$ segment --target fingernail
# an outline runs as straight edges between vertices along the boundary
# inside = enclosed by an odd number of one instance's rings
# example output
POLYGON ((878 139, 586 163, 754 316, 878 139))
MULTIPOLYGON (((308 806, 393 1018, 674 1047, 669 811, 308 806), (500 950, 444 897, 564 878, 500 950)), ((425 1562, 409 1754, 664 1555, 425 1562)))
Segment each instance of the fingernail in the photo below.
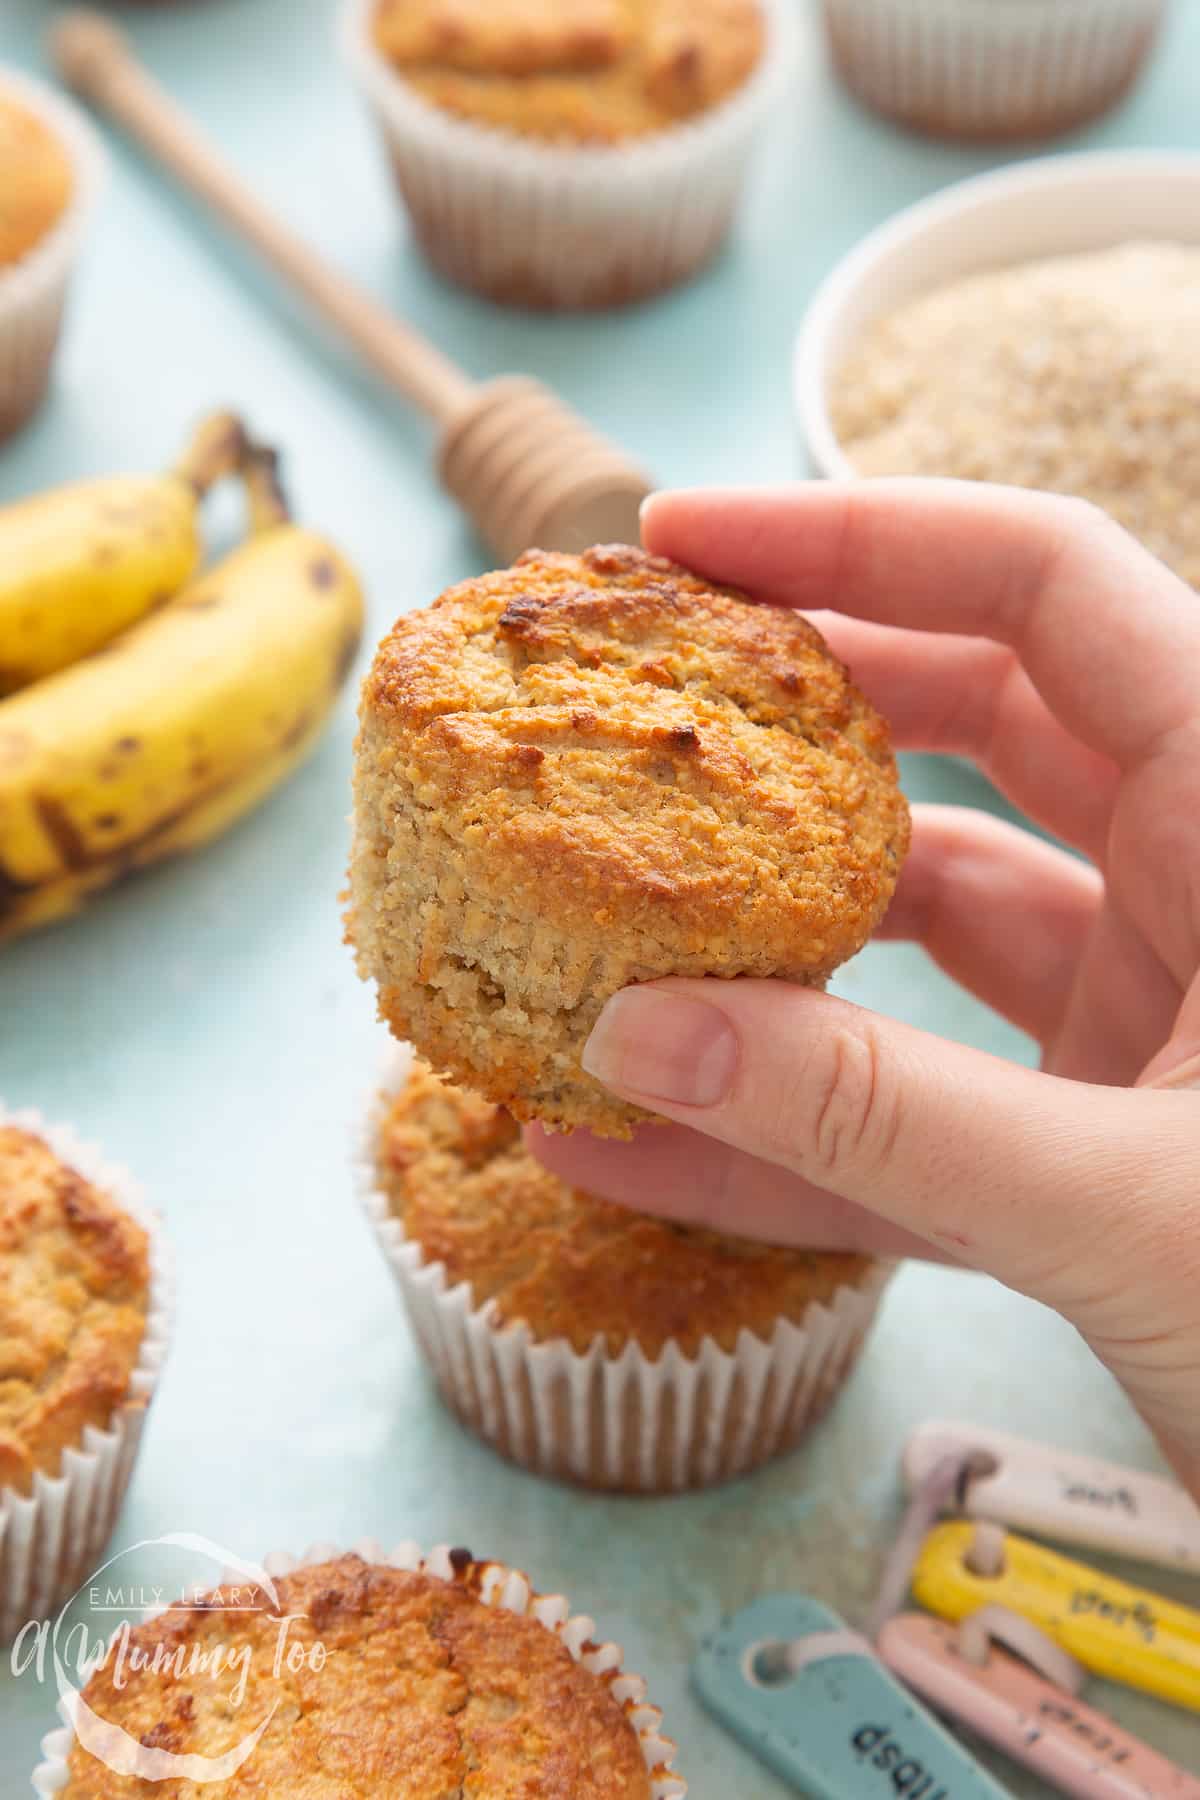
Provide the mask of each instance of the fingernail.
POLYGON ((641 502, 639 510, 639 518, 641 525, 645 524, 650 513, 659 496, 657 492, 651 492, 641 502))
POLYGON ((738 1060, 738 1039, 722 1011, 701 1001, 662 990, 632 988, 610 999, 592 1032, 582 1056, 583 1068, 610 1088, 655 1102, 693 1107, 711 1107, 722 1100, 732 1087, 738 1060))

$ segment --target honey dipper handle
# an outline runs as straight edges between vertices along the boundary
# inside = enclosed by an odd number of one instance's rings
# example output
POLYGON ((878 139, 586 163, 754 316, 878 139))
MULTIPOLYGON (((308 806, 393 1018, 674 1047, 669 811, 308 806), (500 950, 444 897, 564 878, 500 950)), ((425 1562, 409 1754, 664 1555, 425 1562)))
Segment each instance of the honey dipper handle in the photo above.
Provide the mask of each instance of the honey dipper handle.
POLYGON ((430 343, 325 262, 250 193, 237 176, 138 62, 125 36, 109 20, 84 8, 67 14, 52 32, 53 53, 61 76, 79 94, 119 124, 241 236, 320 315, 355 346, 363 358, 393 389, 442 426, 459 416, 478 392, 472 380, 430 343))

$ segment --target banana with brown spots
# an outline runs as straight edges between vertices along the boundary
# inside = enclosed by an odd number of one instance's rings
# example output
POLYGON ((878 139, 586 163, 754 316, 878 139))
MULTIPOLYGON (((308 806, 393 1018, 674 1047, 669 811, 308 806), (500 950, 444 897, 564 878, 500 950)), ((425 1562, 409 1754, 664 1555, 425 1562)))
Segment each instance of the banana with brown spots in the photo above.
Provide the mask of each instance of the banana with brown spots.
POLYGON ((356 656, 363 622, 363 601, 355 572, 328 540, 291 522, 275 479, 273 457, 252 451, 246 469, 255 529, 249 542, 113 642, 107 650, 0 701, 0 941, 66 915, 128 872, 208 842, 254 806, 297 765, 316 740, 356 656))
POLYGON ((216 481, 239 468, 247 447, 241 421, 225 412, 204 421, 177 467, 157 476, 123 475, 73 484, 0 508, 0 696, 11 693, 68 667, 98 649, 178 592, 197 570, 203 555, 199 504, 216 481))

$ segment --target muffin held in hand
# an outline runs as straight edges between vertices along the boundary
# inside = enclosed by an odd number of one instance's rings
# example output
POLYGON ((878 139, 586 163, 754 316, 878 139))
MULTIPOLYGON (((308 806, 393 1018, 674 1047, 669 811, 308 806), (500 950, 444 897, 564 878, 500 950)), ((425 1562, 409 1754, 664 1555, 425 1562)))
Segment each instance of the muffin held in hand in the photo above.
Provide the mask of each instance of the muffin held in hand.
POLYGON ((46 1740, 53 1760, 38 1770, 34 1785, 65 1800, 135 1800, 162 1779, 173 1793, 213 1780, 226 1800, 364 1795, 429 1797, 472 1794, 500 1800, 681 1800, 686 1783, 668 1772, 675 1745, 657 1735, 661 1714, 644 1703, 644 1683, 622 1669, 619 1649, 593 1641, 592 1621, 569 1618, 562 1599, 535 1597, 524 1577, 498 1564, 477 1563, 466 1551, 437 1552, 427 1560, 405 1550, 384 1561, 353 1554, 274 1571, 271 1586, 240 1584, 175 1607, 121 1635, 84 1690, 79 1726, 100 1750, 46 1740), (180 1768, 155 1771, 164 1751, 180 1768), (222 1779, 212 1772, 224 1761, 232 1768, 222 1779), (232 1686, 241 1687, 240 1703, 230 1706, 232 1686))
POLYGON ((58 1130, 48 1132, 22 1114, 9 1118, 0 1108, 0 1645, 9 1640, 28 1620, 52 1615, 97 1566, 114 1526, 133 1469, 146 1410, 165 1351, 168 1331, 168 1285, 164 1249, 153 1221, 125 1191, 129 1180, 58 1130))
POLYGON ((611 1095, 581 1069, 580 1054, 605 1000, 626 985, 668 975, 773 976, 817 986, 864 944, 888 907, 908 841, 909 821, 885 727, 813 628, 793 611, 758 604, 630 547, 606 547, 578 557, 530 553, 509 570, 465 583, 394 627, 364 684, 358 747, 350 929, 363 975, 377 980, 383 1017, 436 1067, 522 1118, 625 1137, 642 1113, 611 1095))
POLYGON ((873 1317, 890 1270, 862 1256, 783 1249, 658 1220, 571 1188, 533 1159, 509 1113, 436 1077, 419 1061, 385 1100, 372 1133, 367 1210, 448 1404, 463 1422, 504 1454, 538 1472, 598 1487, 657 1492, 700 1486, 744 1473, 800 1441, 846 1379, 873 1317))

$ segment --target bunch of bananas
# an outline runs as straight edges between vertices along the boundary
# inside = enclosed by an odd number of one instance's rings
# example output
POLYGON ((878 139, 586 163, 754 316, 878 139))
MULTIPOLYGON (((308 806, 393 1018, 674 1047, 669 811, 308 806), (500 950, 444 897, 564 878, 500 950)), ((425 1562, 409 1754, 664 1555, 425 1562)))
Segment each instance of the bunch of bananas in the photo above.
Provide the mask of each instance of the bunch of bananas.
POLYGON ((0 510, 0 941, 66 916, 125 874, 210 841, 258 803, 299 763, 316 740, 355 658, 364 619, 357 575, 332 544, 291 522, 272 453, 250 442, 238 419, 223 413, 203 424, 182 464, 158 478, 123 477, 80 484, 0 510), (202 574, 201 500, 217 479, 236 473, 246 485, 251 529, 246 544, 202 574))

